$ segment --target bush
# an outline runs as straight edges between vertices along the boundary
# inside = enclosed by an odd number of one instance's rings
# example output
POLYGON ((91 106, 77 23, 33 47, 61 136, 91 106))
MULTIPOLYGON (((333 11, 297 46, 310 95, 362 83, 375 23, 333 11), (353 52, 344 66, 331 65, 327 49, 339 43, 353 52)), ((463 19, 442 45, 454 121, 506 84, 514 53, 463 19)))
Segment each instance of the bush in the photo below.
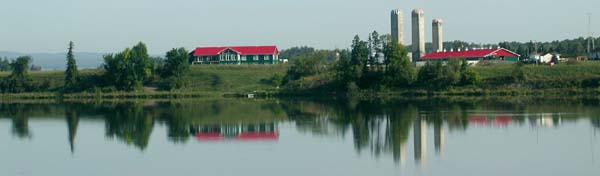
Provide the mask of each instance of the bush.
POLYGON ((283 82, 284 84, 301 78, 318 74, 325 70, 325 63, 323 59, 325 53, 316 52, 308 56, 302 56, 297 58, 292 61, 292 64, 287 72, 283 82))
POLYGON ((474 71, 469 69, 464 72, 461 73, 461 79, 460 84, 464 86, 471 85, 475 85, 480 83, 481 81, 481 79, 478 73, 474 71))
POLYGON ((351 82, 347 84, 346 89, 347 96, 351 96, 350 97, 357 95, 360 91, 360 89, 358 85, 355 82, 351 82))
POLYGON ((469 66, 467 61, 463 59, 464 60, 461 60, 460 78, 460 82, 459 84, 463 86, 479 84, 481 80, 480 75, 476 72, 470 67, 469 66))
POLYGON ((270 81, 273 85, 277 87, 281 86, 283 81, 283 77, 282 76, 278 74, 274 74, 271 78, 270 81))
POLYGON ((513 82, 516 83, 520 83, 524 82, 527 78, 525 73, 524 70, 524 63, 520 62, 516 63, 518 64, 515 64, 512 74, 513 82))
POLYGON ((423 87, 433 89, 444 89, 458 84, 460 80, 460 67, 457 61, 451 60, 445 65, 443 65, 442 61, 436 61, 428 62, 419 70, 418 77, 418 83, 423 87))

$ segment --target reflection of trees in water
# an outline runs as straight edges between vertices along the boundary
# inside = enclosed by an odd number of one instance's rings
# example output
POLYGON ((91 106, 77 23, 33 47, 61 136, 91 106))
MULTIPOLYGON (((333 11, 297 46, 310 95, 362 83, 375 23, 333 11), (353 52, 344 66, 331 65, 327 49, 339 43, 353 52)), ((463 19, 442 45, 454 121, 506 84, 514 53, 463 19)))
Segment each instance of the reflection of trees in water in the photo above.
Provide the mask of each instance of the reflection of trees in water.
POLYGON ((189 122, 185 118, 184 111, 180 111, 183 108, 181 104, 173 103, 172 102, 163 104, 163 106, 171 107, 160 113, 160 119, 166 124, 167 128, 167 134, 169 140, 175 143, 185 143, 189 140, 190 136, 189 130, 190 126, 189 122))
MULTIPOLYGON (((155 121, 166 126, 168 140, 175 143, 184 143, 190 140, 192 134, 191 127, 196 125, 247 124, 284 121, 286 117, 294 123, 298 131, 315 135, 343 137, 351 134, 356 152, 368 152, 375 156, 392 155, 395 161, 402 161, 406 156, 406 144, 418 116, 424 118, 427 125, 433 127, 436 152, 441 152, 443 137, 439 135, 445 126, 450 130, 466 130, 469 124, 468 118, 475 111, 497 111, 508 110, 518 112, 557 112, 557 105, 486 101, 481 102, 438 100, 386 101, 355 101, 337 100, 333 101, 263 100, 248 100, 184 102, 167 102, 147 104, 131 102, 117 103, 23 104, 0 104, 0 117, 12 119, 12 133, 20 138, 31 138, 32 134, 28 123, 31 118, 58 116, 65 118, 68 130, 68 138, 72 151, 75 147, 75 139, 80 118, 101 118, 105 120, 105 135, 142 149, 148 147, 149 138, 154 128, 155 121)), ((596 104, 576 103, 576 111, 593 117, 600 114, 596 104)), ((600 118, 591 118, 591 125, 600 129, 600 118)), ((528 118, 513 118, 514 122, 521 123, 528 118)))
POLYGON ((348 128, 344 126, 332 125, 332 122, 330 118, 334 109, 331 105, 325 105, 313 102, 303 101, 288 100, 280 104, 282 109, 290 120, 294 122, 298 131, 302 133, 309 133, 314 135, 323 136, 344 136, 348 128))
POLYGON ((343 101, 333 101, 329 102, 292 102, 284 103, 283 106, 289 116, 296 124, 298 129, 306 131, 315 132, 321 135, 345 136, 345 132, 351 130, 356 151, 360 153, 365 150, 369 150, 374 156, 379 156, 385 153, 389 153, 393 155, 394 159, 398 161, 405 157, 406 147, 405 143, 408 139, 411 127, 418 112, 415 107, 405 104, 389 104, 381 102, 361 101, 353 101, 346 103, 343 101))
POLYGON ((145 111, 142 105, 134 103, 128 103, 124 104, 116 104, 113 108, 103 111, 105 114, 105 123, 106 135, 109 137, 115 137, 125 142, 130 145, 133 145, 143 150, 147 147, 154 125, 154 117, 147 111, 145 111))
POLYGON ((30 107, 26 104, 0 104, 0 111, 6 116, 12 119, 12 126, 11 131, 13 135, 18 137, 19 138, 24 139, 28 139, 32 137, 32 133, 30 129, 29 128, 30 107))
POLYGON ((20 138, 31 138, 32 136, 32 134, 29 128, 29 121, 28 116, 21 114, 17 114, 12 117, 12 131, 14 135, 20 138))
MULTIPOLYGON (((442 153, 444 136, 443 126, 449 126, 451 130, 466 130, 468 126, 468 110, 477 108, 475 103, 452 103, 440 100, 429 100, 425 101, 340 101, 290 102, 282 104, 290 118, 296 122, 297 128, 303 131, 317 132, 321 135, 329 135, 336 136, 347 131, 352 133, 355 149, 360 153, 366 150, 376 157, 383 155, 391 155, 397 163, 406 159, 407 144, 411 132, 411 128, 415 128, 415 147, 424 147, 426 139, 421 139, 425 133, 428 124, 434 126, 434 133, 436 153, 442 153), (420 123, 415 124, 416 120, 420 123)), ((415 157, 423 157, 426 151, 415 153, 415 157)))
POLYGON ((65 109, 65 117, 67 124, 68 132, 68 136, 71 152, 74 152, 75 148, 74 149, 74 144, 78 126, 79 120, 79 111, 75 108, 78 106, 66 106, 65 109))

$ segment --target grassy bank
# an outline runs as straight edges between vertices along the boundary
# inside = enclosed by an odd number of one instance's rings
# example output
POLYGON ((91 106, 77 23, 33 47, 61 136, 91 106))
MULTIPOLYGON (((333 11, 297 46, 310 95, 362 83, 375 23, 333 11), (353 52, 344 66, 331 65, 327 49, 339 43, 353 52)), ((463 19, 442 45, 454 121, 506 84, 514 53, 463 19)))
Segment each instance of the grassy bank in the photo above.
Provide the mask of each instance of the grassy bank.
MULTIPOLYGON (((571 64, 562 63, 556 66, 542 65, 525 65, 521 68, 524 78, 520 79, 516 79, 514 74, 517 69, 516 64, 498 64, 490 66, 475 66, 471 68, 479 75, 480 81, 472 85, 461 85, 438 88, 428 88, 429 86, 418 82, 405 88, 391 88, 384 87, 376 90, 368 89, 360 89, 351 93, 355 96, 364 97, 407 96, 413 97, 444 96, 596 96, 600 95, 600 62, 594 62, 590 61, 571 64)), ((300 79, 284 89, 283 95, 288 96, 311 95, 317 96, 325 94, 340 94, 336 87, 331 81, 330 74, 318 74, 300 79)))
POLYGON ((275 74, 284 75, 287 70, 287 65, 197 65, 191 67, 191 71, 189 72, 187 77, 188 83, 186 87, 182 91, 205 91, 228 92, 241 92, 264 91, 276 91, 276 87, 267 81, 275 74))
MULTIPOLYGON (((220 97, 229 96, 244 96, 248 93, 254 93, 267 96, 313 96, 317 97, 325 95, 333 96, 334 91, 321 91, 309 89, 289 91, 283 94, 268 80, 275 74, 284 75, 287 70, 287 65, 197 65, 191 67, 190 71, 185 77, 187 84, 186 88, 175 91, 157 91, 149 90, 134 92, 102 92, 98 91, 67 94, 56 93, 64 83, 64 73, 60 71, 52 71, 30 72, 30 77, 34 82, 45 83, 49 85, 48 91, 41 92, 14 94, 0 94, 0 100, 22 99, 157 99, 192 98, 220 97)), ((531 96, 535 97, 556 96, 590 96, 595 97, 600 96, 600 62, 581 62, 575 65, 562 64, 552 67, 545 65, 526 65, 524 69, 527 79, 519 84, 510 81, 514 68, 513 64, 474 67, 475 71, 481 76, 481 83, 473 86, 463 87, 455 87, 444 90, 428 90, 424 89, 361 91, 356 94, 360 97, 426 97, 465 96, 531 96)), ((99 69, 81 70, 81 75, 101 74, 99 69)), ((305 79, 309 82, 322 82, 325 78, 305 79)), ((0 72, 0 77, 7 76, 8 72, 0 72)))
MULTIPOLYGON (((87 99, 92 98, 115 99, 139 98, 144 99, 181 98, 220 97, 236 94, 254 92, 273 92, 278 90, 269 80, 274 74, 284 75, 287 69, 287 65, 196 65, 191 67, 190 71, 185 77, 186 84, 187 86, 183 89, 175 91, 163 91, 143 90, 135 92, 104 92, 98 91, 64 94, 58 93, 64 82, 64 71, 44 71, 30 72, 29 75, 34 83, 44 84, 48 84, 48 89, 42 92, 36 92, 13 94, 0 94, 0 100, 21 99, 87 99)), ((80 70, 81 75, 86 75, 101 74, 101 70, 95 69, 80 70)), ((10 72, 0 72, 0 77, 8 76, 10 72)))
POLYGON ((526 65, 523 70, 527 78, 523 83, 516 84, 505 81, 511 77, 514 70, 514 65, 510 64, 504 65, 478 67, 474 67, 475 71, 479 73, 482 79, 482 83, 477 86, 484 89, 513 89, 529 91, 540 91, 530 89, 563 89, 567 90, 582 89, 594 89, 599 87, 600 81, 600 62, 594 61, 589 61, 587 62, 580 62, 575 65, 561 64, 552 67, 547 65, 526 65))

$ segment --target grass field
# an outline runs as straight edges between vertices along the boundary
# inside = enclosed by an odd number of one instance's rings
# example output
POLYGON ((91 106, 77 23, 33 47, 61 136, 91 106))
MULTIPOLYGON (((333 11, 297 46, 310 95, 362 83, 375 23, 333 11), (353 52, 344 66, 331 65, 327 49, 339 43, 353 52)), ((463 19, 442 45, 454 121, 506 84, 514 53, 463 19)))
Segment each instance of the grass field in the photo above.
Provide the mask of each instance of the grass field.
MULTIPOLYGON (((592 61, 586 62, 581 62, 575 65, 560 64, 552 67, 547 65, 525 65, 525 72, 529 78, 534 79, 547 79, 564 78, 583 77, 600 76, 600 62, 592 61)), ((474 68, 480 75, 484 79, 495 77, 511 76, 514 66, 513 64, 503 64, 505 65, 487 66, 479 66, 474 68)))
MULTIPOLYGON (((524 71, 527 78, 523 84, 526 88, 539 89, 570 88, 595 88, 598 86, 600 79, 600 62, 594 61, 590 61, 586 62, 580 62, 574 65, 560 64, 555 66, 543 65, 524 65, 524 71)), ((508 64, 505 65, 474 67, 475 71, 479 73, 483 81, 481 87, 490 89, 504 86, 511 86, 510 84, 506 84, 501 80, 511 76, 514 70, 514 64, 508 64)))
MULTIPOLYGON (((186 77, 187 87, 180 92, 234 92, 265 91, 270 91, 276 89, 273 85, 269 84, 267 80, 271 78, 275 74, 284 75, 287 69, 287 65, 193 65, 186 77)), ((64 71, 40 71, 36 72, 28 72, 34 82, 39 83, 47 82, 49 85, 49 91, 57 91, 64 83, 64 71)), ((100 70, 94 69, 80 70, 80 75, 99 74, 100 70)), ((0 72, 0 77, 8 76, 10 72, 0 72)))
POLYGON ((191 71, 187 77, 188 85, 184 90, 203 91, 213 91, 236 92, 245 92, 259 90, 273 90, 276 88, 265 80, 270 79, 275 74, 284 75, 287 69, 287 65, 198 65, 191 67, 191 71))

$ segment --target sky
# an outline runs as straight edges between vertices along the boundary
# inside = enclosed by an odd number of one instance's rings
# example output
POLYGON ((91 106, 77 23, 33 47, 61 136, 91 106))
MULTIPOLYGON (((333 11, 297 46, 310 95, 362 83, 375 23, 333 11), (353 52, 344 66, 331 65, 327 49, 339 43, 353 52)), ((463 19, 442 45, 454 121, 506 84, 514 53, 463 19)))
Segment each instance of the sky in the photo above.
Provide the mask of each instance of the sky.
POLYGON ((141 41, 147 44, 150 53, 155 54, 163 53, 172 48, 183 47, 190 49, 199 46, 276 45, 281 49, 297 46, 310 46, 323 49, 348 48, 354 35, 359 35, 364 38, 371 32, 375 30, 381 33, 390 33, 390 11, 397 8, 405 12, 405 43, 410 44, 410 12, 417 7, 425 9, 426 33, 426 40, 431 41, 431 19, 442 18, 444 22, 444 41, 459 40, 478 43, 495 43, 503 41, 549 41, 575 38, 587 35, 587 13, 592 12, 592 29, 595 34, 600 34, 600 1, 596 0, 414 0, 0 0, 0 51, 31 52, 65 52, 69 41, 75 41, 76 51, 110 53, 120 51, 141 41))

